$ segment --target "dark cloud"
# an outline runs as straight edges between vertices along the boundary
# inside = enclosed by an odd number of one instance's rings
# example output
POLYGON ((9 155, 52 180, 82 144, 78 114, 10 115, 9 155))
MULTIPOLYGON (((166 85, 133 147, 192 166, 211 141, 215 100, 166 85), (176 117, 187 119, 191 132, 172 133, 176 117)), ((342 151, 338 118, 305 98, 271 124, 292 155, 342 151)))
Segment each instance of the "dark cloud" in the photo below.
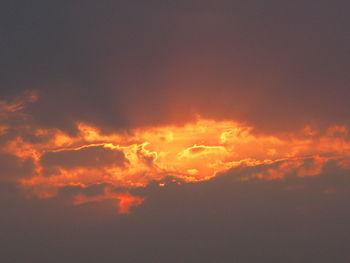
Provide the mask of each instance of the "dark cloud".
POLYGON ((61 1, 51 5, 40 1, 30 6, 12 3, 4 6, 2 18, 5 26, 3 47, 4 55, 2 70, 3 80, 1 93, 5 96, 30 88, 39 90, 40 101, 30 106, 30 111, 41 125, 60 128, 74 132, 74 122, 81 121, 93 123, 108 130, 173 122, 185 122, 198 113, 206 117, 241 120, 271 131, 292 129, 311 122, 317 124, 348 123, 349 75, 349 46, 348 29, 350 21, 346 12, 350 5, 344 1, 320 1, 316 3, 272 1, 257 1, 218 1, 215 5, 210 1, 153 1, 149 3, 118 1, 99 3, 89 1, 82 5, 68 1, 61 1))
POLYGON ((35 166, 32 159, 29 158, 24 160, 19 159, 17 156, 7 153, 0 152, 0 181, 3 182, 8 182, 15 183, 18 179, 23 178, 29 177, 33 175, 35 166))
MULTIPOLYGON (((51 176, 58 166, 67 170, 81 167, 96 168, 112 165, 123 167, 126 161, 123 152, 98 146, 55 152, 39 146, 50 141, 58 131, 49 129, 42 135, 37 129, 58 128, 78 139, 77 122, 89 123, 105 132, 130 128, 187 122, 199 114, 206 118, 237 120, 250 124, 263 132, 293 131, 307 124, 312 126, 349 125, 350 74, 349 0, 292 1, 271 0, 263 1, 194 0, 106 1, 26 1, 11 0, 0 4, 0 176, 0 232, 1 262, 99 262, 103 263, 116 262, 242 262, 291 262, 349 262, 350 239, 348 233, 350 218, 348 202, 350 195, 348 170, 341 166, 339 160, 332 159, 322 162, 315 158, 302 158, 296 168, 286 160, 248 167, 241 165, 206 182, 178 184, 169 178, 161 188, 156 181, 144 188, 112 190, 117 191, 130 190, 132 194, 146 197, 145 202, 127 215, 117 215, 117 198, 71 206, 71 198, 80 192, 90 198, 102 195, 108 184, 93 183, 85 187, 72 185, 61 188, 54 197, 43 199, 25 199, 14 183, 20 178, 27 178, 35 174, 33 159, 11 155, 8 142, 16 142, 17 153, 25 155, 28 145, 38 145, 36 154, 46 150, 40 161, 51 176), (266 180, 274 172, 283 173, 282 179, 266 180), (38 101, 31 100, 28 91, 37 91, 38 101), (298 176, 301 169, 304 177, 298 176)), ((140 158, 151 167, 156 155, 138 152, 140 158)), ((340 147, 343 154, 348 150, 340 147)))
POLYGON ((45 200, 0 199, 5 204, 11 202, 11 206, 2 206, 1 228, 2 258, 4 262, 19 261, 35 262, 39 261, 52 262, 113 262, 117 261, 128 262, 162 261, 171 262, 255 262, 329 262, 334 260, 345 263, 348 259, 349 239, 346 230, 349 226, 350 212, 347 205, 350 193, 348 189, 349 177, 347 171, 329 165, 328 170, 317 176, 305 178, 292 177, 288 179, 271 181, 261 180, 242 182, 235 180, 236 173, 232 171, 214 179, 206 182, 179 185, 174 183, 161 188, 155 184, 136 192, 148 195, 144 204, 136 208, 128 215, 117 215, 115 200, 109 200, 72 207, 67 203, 62 202, 62 196, 45 200))
POLYGON ((72 169, 81 167, 86 168, 96 168, 113 165, 122 167, 127 161, 125 157, 123 152, 118 150, 107 148, 103 146, 90 146, 79 149, 73 150, 64 150, 57 152, 48 152, 43 155, 41 159, 41 163, 45 168, 56 167, 61 167, 65 169, 72 169))

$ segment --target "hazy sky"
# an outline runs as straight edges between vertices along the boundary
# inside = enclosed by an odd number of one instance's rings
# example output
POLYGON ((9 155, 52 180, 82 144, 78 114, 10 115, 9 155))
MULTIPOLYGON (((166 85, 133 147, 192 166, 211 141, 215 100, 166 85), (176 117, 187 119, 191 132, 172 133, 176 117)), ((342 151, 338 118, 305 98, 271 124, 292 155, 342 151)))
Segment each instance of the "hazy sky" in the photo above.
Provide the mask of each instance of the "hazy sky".
POLYGON ((130 1, 23 1, 13 0, 0 3, 0 208, 0 261, 6 263, 29 262, 66 263, 109 262, 229 263, 280 262, 290 263, 317 262, 350 262, 349 211, 347 202, 350 197, 350 120, 350 19, 348 13, 350 2, 345 0, 293 1, 164 0, 130 1))

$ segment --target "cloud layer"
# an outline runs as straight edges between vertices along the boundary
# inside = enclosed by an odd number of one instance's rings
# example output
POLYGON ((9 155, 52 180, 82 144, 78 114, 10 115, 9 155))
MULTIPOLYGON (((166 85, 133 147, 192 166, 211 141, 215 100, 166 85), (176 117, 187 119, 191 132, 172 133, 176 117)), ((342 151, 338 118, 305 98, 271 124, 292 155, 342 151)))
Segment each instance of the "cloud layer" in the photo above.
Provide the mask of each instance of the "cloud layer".
POLYGON ((0 205, 1 209, 0 232, 1 262, 102 262, 191 262, 238 262, 242 263, 263 262, 310 263, 349 262, 349 192, 350 146, 349 129, 350 74, 349 1, 337 0, 304 1, 260 0, 245 1, 209 0, 61 1, 21 1, 13 0, 0 3, 0 205))
POLYGON ((96 3, 90 0, 84 6, 65 1, 51 5, 42 2, 23 7, 23 12, 14 12, 16 4, 4 5, 2 17, 6 23, 3 57, 1 97, 10 98, 28 89, 36 89, 40 94, 40 100, 29 107, 32 116, 42 126, 63 129, 71 134, 76 131, 75 121, 86 122, 105 130, 114 130, 152 125, 165 125, 193 121, 196 113, 206 118, 218 120, 229 119, 239 121, 269 132, 299 128, 311 123, 324 127, 335 125, 348 125, 349 73, 349 40, 347 36, 349 21, 346 11, 350 7, 346 1, 336 0, 331 5, 323 0, 317 4, 298 1, 291 3, 272 0, 261 2, 229 1, 221 0, 214 5, 209 1, 181 1, 175 5, 170 1, 153 1, 147 5, 141 2, 96 3))
POLYGON ((144 197, 131 196, 130 191, 158 182, 158 187, 163 187, 170 183, 184 183, 206 181, 223 173, 244 170, 244 176, 237 172, 235 179, 242 182, 256 179, 271 180, 283 180, 290 175, 301 177, 317 176, 322 173, 329 163, 333 163, 340 169, 350 169, 349 153, 350 145, 347 126, 333 126, 321 131, 309 126, 296 131, 267 134, 258 132, 252 127, 232 121, 223 121, 207 120, 197 117, 196 121, 181 125, 149 126, 105 134, 98 128, 82 122, 75 122, 77 132, 71 134, 56 128, 41 128, 26 111, 26 103, 36 103, 29 99, 34 95, 28 94, 21 99, 17 99, 15 103, 3 102, 4 108, 2 114, 5 120, 10 116, 21 120, 20 125, 8 123, 2 131, 4 137, 2 158, 5 165, 1 178, 19 183, 26 193, 41 198, 52 198, 58 195, 63 188, 76 187, 80 189, 72 199, 72 203, 77 205, 109 199, 119 201, 119 211, 123 213, 131 211, 129 207, 142 204, 144 197), (103 190, 87 195, 87 190, 96 186, 102 186, 103 190), (11 132, 16 129, 16 133, 11 132))

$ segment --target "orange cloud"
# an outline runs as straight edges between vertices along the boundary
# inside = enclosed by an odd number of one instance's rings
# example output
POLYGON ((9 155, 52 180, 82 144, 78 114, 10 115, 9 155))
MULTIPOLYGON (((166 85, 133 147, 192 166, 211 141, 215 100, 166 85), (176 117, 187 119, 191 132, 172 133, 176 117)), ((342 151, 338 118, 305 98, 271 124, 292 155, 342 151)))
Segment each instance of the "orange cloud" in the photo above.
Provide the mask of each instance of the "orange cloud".
MULTIPOLYGON (((29 178, 18 179, 21 185, 36 196, 46 198, 55 196, 62 187, 77 186, 84 188, 94 185, 105 184, 118 188, 146 187, 151 181, 160 181, 170 176, 181 182, 193 182, 207 180, 234 167, 247 166, 270 165, 267 170, 250 174, 240 179, 247 180, 251 178, 272 179, 283 179, 286 174, 293 173, 300 177, 321 174, 328 160, 335 160, 343 167, 349 167, 350 142, 347 138, 348 130, 342 126, 333 126, 323 133, 308 126, 295 133, 274 135, 259 135, 254 132, 254 128, 232 121, 218 121, 199 118, 197 121, 180 126, 173 125, 135 129, 125 132, 118 132, 107 134, 102 133, 98 127, 84 123, 76 123, 77 133, 73 136, 56 129, 46 129, 30 124, 32 132, 29 139, 25 136, 19 134, 9 139, 3 146, 3 151, 16 156, 22 161, 32 159, 34 166, 34 174, 29 178)), ((121 213, 129 210, 129 206, 141 204, 140 199, 129 194, 118 194, 108 191, 101 196, 90 197, 82 196, 76 197, 75 204, 108 199, 118 199, 121 213)), ((1 102, 6 111, 19 111, 22 104, 17 102, 11 107, 1 102)), ((8 127, 3 125, 0 129, 0 133, 7 133, 8 127)))
POLYGON ((118 200, 118 210, 120 214, 125 214, 129 213, 132 206, 137 206, 141 204, 144 200, 143 198, 134 196, 127 192, 125 193, 120 193, 112 192, 110 188, 105 188, 104 193, 103 195, 93 196, 89 197, 81 194, 80 195, 76 195, 73 202, 74 205, 79 205, 91 202, 93 202, 105 200, 114 199, 118 200))

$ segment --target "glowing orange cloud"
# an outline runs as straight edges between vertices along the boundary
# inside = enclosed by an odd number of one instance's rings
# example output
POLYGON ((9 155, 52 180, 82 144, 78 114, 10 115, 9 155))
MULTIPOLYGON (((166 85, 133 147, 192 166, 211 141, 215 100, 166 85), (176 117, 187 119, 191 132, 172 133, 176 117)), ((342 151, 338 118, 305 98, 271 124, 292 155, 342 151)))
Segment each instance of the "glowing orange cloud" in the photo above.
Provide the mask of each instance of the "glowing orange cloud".
POLYGON ((73 204, 77 205, 104 200, 113 199, 119 200, 118 201, 118 207, 119 213, 123 214, 127 214, 129 213, 132 206, 136 206, 141 204, 144 200, 143 198, 137 197, 134 196, 129 193, 120 193, 112 192, 109 188, 105 188, 104 194, 96 196, 88 197, 84 195, 80 194, 81 195, 76 195, 73 204))
MULTIPOLYGON (((207 180, 215 176, 219 173, 238 166, 253 166, 265 164, 276 164, 271 168, 263 172, 250 175, 242 180, 247 180, 251 178, 272 179, 282 179, 287 173, 294 172, 299 176, 312 176, 321 173, 326 162, 331 159, 339 160, 340 165, 346 166, 350 149, 350 143, 347 139, 348 132, 346 128, 341 126, 333 126, 322 134, 308 126, 297 133, 291 134, 269 135, 256 135, 253 128, 231 121, 221 121, 199 119, 195 122, 182 126, 151 127, 124 132, 109 134, 102 134, 98 128, 84 123, 77 123, 78 134, 73 137, 57 129, 50 129, 34 128, 34 135, 43 140, 33 143, 20 136, 14 138, 7 142, 4 148, 6 152, 11 153, 23 160, 31 158, 35 166, 35 173, 31 178, 19 179, 21 185, 32 192, 35 196, 46 198, 56 196, 59 189, 68 186, 77 186, 84 188, 94 185, 105 184, 115 187, 127 189, 146 186, 153 181, 158 181, 160 186, 165 186, 164 179, 170 176, 179 182, 193 182, 207 180), (312 163, 308 165, 303 161, 308 158, 312 158, 312 163)), ((88 197, 81 195, 77 196, 74 203, 79 204, 106 199, 117 199, 119 203, 119 212, 124 213, 129 211, 130 206, 139 205, 143 199, 129 194, 120 194, 107 190, 102 196, 88 197)), ((6 133, 6 127, 0 127, 0 132, 6 133)))

